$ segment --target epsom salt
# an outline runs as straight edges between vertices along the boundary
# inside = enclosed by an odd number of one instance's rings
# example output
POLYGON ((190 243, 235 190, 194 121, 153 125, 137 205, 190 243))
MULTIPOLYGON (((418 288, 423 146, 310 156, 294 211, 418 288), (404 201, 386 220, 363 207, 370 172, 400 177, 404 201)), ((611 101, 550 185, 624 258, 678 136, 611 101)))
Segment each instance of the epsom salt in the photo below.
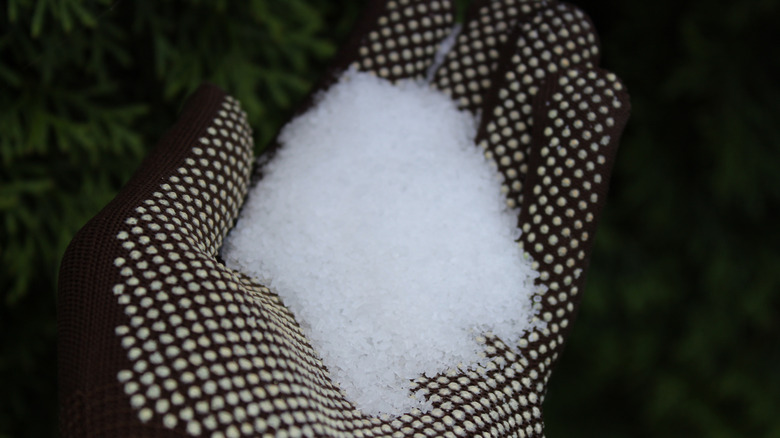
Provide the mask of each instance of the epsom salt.
POLYGON ((490 332, 512 346, 531 325, 535 274, 517 246, 516 211, 507 211, 496 170, 490 166, 474 144, 475 122, 469 114, 458 111, 449 98, 420 83, 404 82, 394 85, 367 74, 349 72, 319 100, 315 107, 290 123, 281 133, 278 153, 263 169, 264 178, 251 191, 238 222, 224 243, 223 256, 229 266, 253 276, 278 293, 294 314, 330 372, 350 400, 364 413, 398 415, 415 408, 430 409, 430 403, 410 393, 410 382, 422 375, 432 376, 449 369, 480 364, 478 336, 490 332))

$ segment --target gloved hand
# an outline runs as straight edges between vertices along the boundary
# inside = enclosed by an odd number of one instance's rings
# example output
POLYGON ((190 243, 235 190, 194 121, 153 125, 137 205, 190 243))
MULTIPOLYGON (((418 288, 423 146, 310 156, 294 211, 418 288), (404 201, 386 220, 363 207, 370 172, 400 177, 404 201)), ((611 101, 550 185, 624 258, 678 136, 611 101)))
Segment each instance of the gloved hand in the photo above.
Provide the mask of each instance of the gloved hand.
MULTIPOLYGON (((484 340, 489 361, 483 370, 418 379, 414 391, 422 390, 435 407, 429 413, 413 412, 397 418, 372 418, 356 410, 339 391, 293 317, 277 296, 255 280, 229 269, 218 260, 219 247, 236 218, 249 186, 253 165, 251 132, 237 101, 212 86, 202 86, 186 104, 180 118, 117 197, 76 235, 61 266, 59 313, 61 428, 63 436, 403 436, 543 436, 542 405, 547 382, 577 310, 599 212, 604 201, 618 140, 628 116, 628 96, 615 76, 596 67, 599 52, 595 32, 588 18, 574 7, 549 1, 487 0, 474 3, 453 47, 431 78, 435 87, 454 97, 461 107, 482 114, 477 139, 504 177, 503 187, 509 206, 520 207, 521 246, 532 259, 547 289, 538 304, 547 328, 532 331, 519 343, 519 356, 494 336, 484 340)), ((372 2, 319 88, 327 87, 350 65, 392 80, 426 77, 440 43, 450 32, 454 14, 449 0, 393 0, 372 2)))

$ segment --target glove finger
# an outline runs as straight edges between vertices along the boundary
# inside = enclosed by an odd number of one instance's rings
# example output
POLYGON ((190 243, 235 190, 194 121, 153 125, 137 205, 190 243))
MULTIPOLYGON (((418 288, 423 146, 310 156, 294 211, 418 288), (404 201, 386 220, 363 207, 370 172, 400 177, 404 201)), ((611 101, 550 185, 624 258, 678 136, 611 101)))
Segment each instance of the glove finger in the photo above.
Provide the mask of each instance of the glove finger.
POLYGON ((510 38, 512 42, 503 48, 494 86, 486 95, 476 141, 485 151, 486 157, 495 162, 504 179, 502 190, 507 196, 507 202, 511 209, 522 205, 523 184, 528 168, 527 162, 532 142, 531 132, 534 122, 532 103, 541 83, 549 76, 576 66, 594 67, 598 62, 599 46, 595 29, 587 15, 575 7, 564 2, 544 9, 518 23, 510 38))
POLYGON ((555 2, 546 0, 481 0, 472 3, 463 26, 458 33, 453 46, 444 57, 442 63, 433 75, 433 86, 447 94, 457 102, 460 108, 476 113, 482 107, 484 94, 490 89, 494 81, 499 60, 503 48, 510 40, 510 34, 519 22, 555 2))
POLYGON ((532 332, 521 350, 543 385, 547 382, 551 366, 557 358, 578 308, 597 223, 605 201, 612 167, 620 138, 630 111, 629 97, 623 86, 614 74, 598 69, 578 68, 564 71, 550 77, 541 85, 533 104, 534 127, 532 133, 528 172, 523 190, 524 204, 518 221, 522 231, 519 243, 540 275, 539 282, 549 288, 540 298, 540 317, 547 325, 545 329, 532 332))
POLYGON ((392 81, 403 79, 423 79, 434 60, 434 56, 442 40, 449 34, 454 22, 454 7, 451 0, 390 0, 386 1, 370 1, 347 41, 334 59, 322 85, 328 86, 346 69, 352 67, 360 71, 371 72, 382 78, 392 81))

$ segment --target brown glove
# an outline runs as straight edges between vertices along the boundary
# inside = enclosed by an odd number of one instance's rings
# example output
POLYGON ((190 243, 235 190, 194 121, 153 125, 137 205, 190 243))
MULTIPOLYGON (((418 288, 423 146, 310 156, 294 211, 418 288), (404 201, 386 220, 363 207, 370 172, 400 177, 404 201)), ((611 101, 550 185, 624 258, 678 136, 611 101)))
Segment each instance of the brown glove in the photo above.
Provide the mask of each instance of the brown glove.
MULTIPOLYGON (((474 3, 453 48, 432 76, 435 87, 452 96, 464 108, 482 115, 477 140, 502 173, 508 204, 520 207, 521 242, 548 288, 540 302, 540 315, 548 327, 531 333, 520 342, 518 356, 498 338, 487 337, 484 349, 490 360, 482 371, 455 372, 415 381, 434 407, 428 414, 417 411, 395 418, 375 418, 364 415, 343 397, 292 315, 275 294, 251 278, 226 268, 217 258, 221 242, 234 223, 249 186, 253 165, 251 132, 237 101, 212 86, 203 86, 188 100, 178 122, 163 138, 120 194, 76 235, 66 254, 61 267, 59 314, 61 425, 62 436, 419 436, 543 436, 542 405, 547 382, 577 310, 599 212, 604 202, 617 144, 629 111, 628 96, 615 76, 596 67, 599 52, 592 24, 576 7, 547 1, 487 0, 474 3)), ((452 6, 448 0, 373 1, 319 88, 325 88, 350 65, 392 80, 426 76, 438 47, 453 25, 452 6)))

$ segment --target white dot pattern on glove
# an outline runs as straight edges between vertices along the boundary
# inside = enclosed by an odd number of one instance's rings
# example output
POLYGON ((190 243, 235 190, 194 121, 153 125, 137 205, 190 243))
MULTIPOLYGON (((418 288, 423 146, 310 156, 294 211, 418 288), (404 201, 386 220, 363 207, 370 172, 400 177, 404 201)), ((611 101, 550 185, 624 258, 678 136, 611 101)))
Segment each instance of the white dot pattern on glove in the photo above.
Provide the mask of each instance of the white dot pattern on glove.
POLYGON ((475 6, 475 16, 470 19, 457 37, 454 48, 446 55, 443 64, 435 74, 433 81, 434 86, 447 94, 457 102, 460 108, 475 112, 480 109, 485 94, 491 87, 491 77, 495 73, 502 48, 509 41, 509 37, 518 21, 549 4, 545 0, 512 0, 492 1, 486 0, 475 6))
POLYGON ((527 172, 527 158, 530 153, 532 118, 532 100, 546 77, 579 65, 591 67, 596 63, 599 50, 595 30, 586 15, 571 5, 559 4, 542 11, 532 18, 520 23, 517 30, 513 35, 515 45, 509 47, 505 55, 510 62, 503 77, 486 99, 486 106, 494 105, 485 111, 476 141, 485 151, 486 157, 495 163, 504 177, 502 191, 506 194, 509 207, 514 208, 522 204, 522 190, 524 177, 527 172))
POLYGON ((563 334, 569 327, 584 280, 583 275, 596 226, 596 219, 607 190, 607 183, 618 140, 625 119, 616 120, 615 114, 627 114, 628 98, 622 85, 614 74, 594 69, 571 69, 556 77, 556 83, 551 84, 549 98, 541 99, 536 103, 534 112, 540 119, 534 133, 539 135, 534 142, 520 223, 523 232, 519 242, 525 253, 534 260, 533 267, 540 272, 539 281, 549 288, 540 298, 541 307, 540 318, 547 323, 547 329, 530 334, 527 347, 521 352, 539 365, 538 372, 546 385, 552 363, 558 356, 558 347, 563 343, 563 334))
POLYGON ((375 27, 364 38, 358 50, 357 57, 352 66, 359 70, 372 72, 383 78, 393 81, 404 78, 423 77, 432 63, 439 43, 447 36, 454 19, 450 0, 421 1, 417 0, 393 0, 386 3, 386 8, 379 16, 375 27))

